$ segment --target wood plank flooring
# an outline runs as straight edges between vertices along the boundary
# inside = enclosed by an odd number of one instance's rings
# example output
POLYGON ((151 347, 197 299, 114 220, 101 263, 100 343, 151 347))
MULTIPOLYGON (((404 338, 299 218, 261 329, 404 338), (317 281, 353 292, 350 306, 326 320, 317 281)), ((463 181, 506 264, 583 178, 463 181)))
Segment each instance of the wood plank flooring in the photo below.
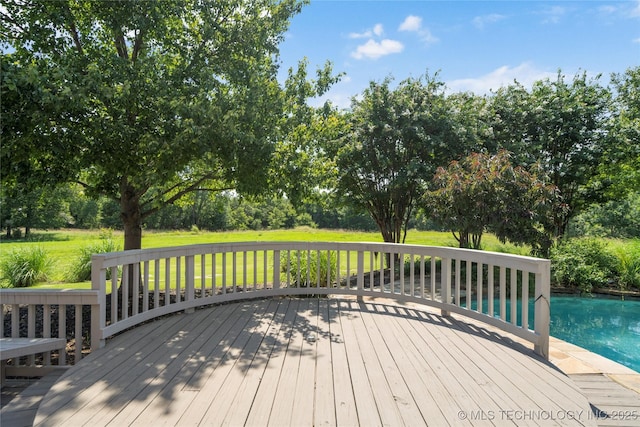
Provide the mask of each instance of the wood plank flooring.
POLYGON ((116 337, 66 373, 44 398, 35 419, 35 426, 126 425, 332 426, 373 425, 412 426, 597 425, 588 402, 574 382, 553 366, 535 356, 531 350, 500 335, 452 318, 444 318, 432 311, 384 302, 318 298, 278 298, 234 303, 198 310, 194 313, 176 315, 135 328, 116 337))

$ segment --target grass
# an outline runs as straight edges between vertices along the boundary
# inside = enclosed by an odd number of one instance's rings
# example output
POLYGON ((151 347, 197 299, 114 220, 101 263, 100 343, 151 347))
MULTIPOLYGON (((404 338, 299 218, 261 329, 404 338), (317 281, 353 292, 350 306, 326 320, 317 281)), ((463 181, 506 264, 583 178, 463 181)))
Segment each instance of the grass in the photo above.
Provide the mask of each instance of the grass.
MULTIPOLYGON (((222 232, 160 231, 144 231, 142 244, 143 248, 153 248, 208 243, 215 243, 265 241, 329 241, 352 242, 382 242, 380 233, 343 230, 314 229, 304 227, 289 230, 240 231, 222 232)), ((0 246, 0 261, 12 251, 19 248, 26 248, 36 245, 42 248, 50 255, 53 266, 47 282, 37 283, 34 287, 46 289, 90 289, 90 282, 68 283, 65 279, 65 275, 86 247, 97 243, 105 231, 93 230, 56 230, 35 232, 28 241, 1 241, 0 246)), ((457 246, 457 243, 450 233, 442 232, 409 230, 406 244, 415 244, 439 246, 457 246)), ((500 243, 493 235, 485 235, 483 239, 485 250, 526 255, 529 248, 500 243)), ((120 245, 123 240, 123 232, 114 231, 112 235, 114 241, 120 245)))

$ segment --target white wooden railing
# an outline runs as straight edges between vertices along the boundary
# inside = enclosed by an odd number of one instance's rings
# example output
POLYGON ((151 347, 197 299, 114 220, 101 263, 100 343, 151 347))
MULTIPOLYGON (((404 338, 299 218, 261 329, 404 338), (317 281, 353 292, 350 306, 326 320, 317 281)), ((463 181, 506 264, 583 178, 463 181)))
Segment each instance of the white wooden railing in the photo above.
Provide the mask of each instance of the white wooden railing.
POLYGON ((0 289, 0 308, 2 315, 0 323, 0 337, 19 338, 63 338, 67 340, 67 348, 74 348, 71 359, 64 348, 60 351, 48 352, 43 353, 41 358, 36 359, 36 354, 14 360, 8 368, 9 376, 12 370, 22 373, 29 372, 29 368, 34 368, 33 372, 38 372, 35 367, 56 365, 61 366, 67 365, 69 359, 73 362, 79 361, 84 355, 90 351, 90 340, 92 336, 99 338, 101 331, 97 330, 91 331, 83 327, 85 318, 89 317, 91 325, 99 325, 99 292, 90 290, 53 290, 31 289, 0 289), (73 323, 68 323, 68 318, 72 319, 73 323))
POLYGON ((93 256, 92 286, 99 294, 101 307, 110 297, 110 312, 100 311, 100 342, 121 331, 156 317, 181 310, 189 311, 199 306, 241 299, 286 295, 354 295, 360 297, 382 297, 424 304, 441 309, 443 315, 461 314, 499 328, 533 343, 535 352, 548 358, 549 333, 550 261, 541 259, 489 252, 440 247, 375 243, 281 242, 248 242, 244 243, 209 244, 119 252, 93 256), (528 308, 532 297, 534 302, 533 314, 528 308), (318 263, 330 268, 315 268, 318 263), (326 262, 332 256, 334 261, 326 262))
MULTIPOLYGON (((92 290, 0 290, 0 307, 4 316, 0 326, 0 336, 49 338, 56 329, 58 336, 75 342, 75 362, 83 356, 81 343, 85 340, 85 351, 101 347, 110 336, 148 320, 177 311, 191 311, 200 306, 242 299, 289 295, 351 295, 359 297, 379 297, 428 305, 440 309, 443 315, 457 313, 499 328, 532 343, 537 353, 548 359, 549 335, 550 261, 541 259, 489 252, 440 247, 374 243, 282 242, 248 242, 244 243, 209 244, 118 252, 94 255, 92 259, 92 290), (66 310, 73 310, 74 328, 67 324, 66 310), (83 310, 90 319, 90 328, 83 330, 83 310)), ((65 351, 58 356, 60 365, 67 363, 65 351)), ((50 355, 44 354, 44 363, 50 363, 50 355)))

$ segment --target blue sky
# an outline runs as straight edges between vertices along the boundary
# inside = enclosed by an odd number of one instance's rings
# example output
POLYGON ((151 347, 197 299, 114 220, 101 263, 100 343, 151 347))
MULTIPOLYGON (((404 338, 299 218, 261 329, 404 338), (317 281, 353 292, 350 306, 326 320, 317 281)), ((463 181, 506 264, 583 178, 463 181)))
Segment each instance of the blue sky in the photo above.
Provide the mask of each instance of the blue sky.
POLYGON ((304 57, 309 58, 310 71, 330 60, 336 71, 345 73, 342 81, 334 86, 327 97, 340 107, 348 108, 352 96, 360 94, 371 80, 380 81, 390 75, 398 82, 408 77, 418 77, 437 72, 450 91, 471 91, 481 94, 517 80, 528 87, 535 80, 555 77, 559 68, 569 78, 579 72, 586 71, 590 77, 602 73, 604 84, 608 83, 610 74, 623 72, 628 68, 640 65, 640 0, 604 1, 463 1, 403 0, 389 1, 312 0, 292 21, 280 50, 283 70, 293 66, 304 57))

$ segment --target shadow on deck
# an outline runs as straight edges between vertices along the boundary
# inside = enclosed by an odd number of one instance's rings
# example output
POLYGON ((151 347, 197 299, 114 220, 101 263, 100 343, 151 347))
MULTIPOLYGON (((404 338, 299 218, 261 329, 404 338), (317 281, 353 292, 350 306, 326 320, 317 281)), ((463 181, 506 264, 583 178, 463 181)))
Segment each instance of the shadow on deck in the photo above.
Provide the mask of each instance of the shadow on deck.
POLYGON ((271 298, 215 306, 154 321, 118 335, 67 372, 44 397, 36 416, 35 425, 260 425, 413 425, 597 425, 588 402, 574 382, 551 364, 536 356, 530 348, 476 325, 440 315, 424 307, 400 305, 386 301, 322 298, 271 298))

